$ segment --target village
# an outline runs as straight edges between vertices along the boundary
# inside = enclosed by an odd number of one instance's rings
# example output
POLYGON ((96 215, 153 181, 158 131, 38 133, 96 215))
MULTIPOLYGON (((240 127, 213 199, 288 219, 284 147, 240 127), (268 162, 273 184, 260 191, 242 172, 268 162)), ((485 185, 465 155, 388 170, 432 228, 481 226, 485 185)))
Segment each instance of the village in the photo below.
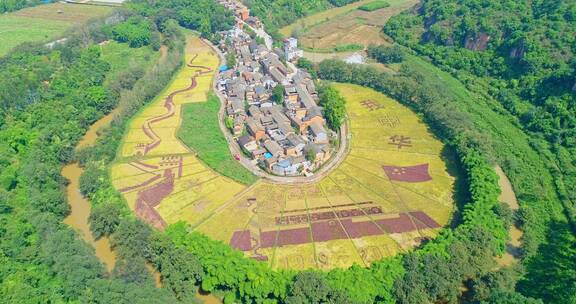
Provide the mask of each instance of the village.
POLYGON ((231 30, 222 32, 223 38, 218 47, 229 57, 233 56, 233 60, 221 68, 217 83, 217 89, 225 100, 225 124, 244 153, 253 163, 268 172, 280 176, 293 176, 302 175, 309 176, 331 158, 334 148, 330 141, 338 135, 327 128, 322 109, 318 104, 319 99, 317 90, 310 74, 296 67, 293 63, 304 54, 298 47, 298 41, 294 38, 284 39, 282 49, 276 47, 271 49, 243 30, 246 23, 252 29, 261 29, 262 25, 256 17, 250 16, 248 9, 239 2, 231 0, 221 0, 220 3, 234 12, 238 24, 231 30))

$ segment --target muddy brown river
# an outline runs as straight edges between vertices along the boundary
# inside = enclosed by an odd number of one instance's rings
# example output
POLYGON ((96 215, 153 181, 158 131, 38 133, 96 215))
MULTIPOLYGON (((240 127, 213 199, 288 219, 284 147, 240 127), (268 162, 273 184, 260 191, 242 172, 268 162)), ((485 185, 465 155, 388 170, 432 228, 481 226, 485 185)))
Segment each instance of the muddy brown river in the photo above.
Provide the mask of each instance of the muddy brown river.
MULTIPOLYGON (((67 198, 71 208, 71 213, 64 220, 64 222, 74 228, 86 242, 90 244, 95 250, 95 254, 104 265, 109 272, 111 272, 116 262, 116 254, 111 250, 109 238, 105 237, 95 240, 90 230, 88 219, 90 214, 91 206, 90 202, 80 194, 79 180, 83 170, 76 162, 63 167, 61 174, 69 181, 66 191, 67 198)), ((94 144, 98 137, 98 130, 107 125, 111 122, 118 110, 116 109, 93 124, 78 144, 76 148, 83 148, 94 144)))
POLYGON ((79 188, 79 178, 83 171, 84 170, 75 163, 63 167, 62 174, 70 182, 67 188, 67 197, 71 207, 71 212, 69 216, 65 218, 64 222, 74 228, 82 237, 85 241, 94 247, 96 256, 104 263, 107 270, 111 273, 116 261, 116 254, 111 250, 109 238, 103 237, 95 241, 89 227, 88 219, 90 212, 90 202, 81 195, 79 188))
MULTIPOLYGON (((113 269, 116 262, 116 255, 111 247, 109 238, 105 237, 95 240, 90 230, 88 221, 91 209, 91 205, 89 201, 81 195, 79 181, 84 170, 76 163, 65 165, 61 172, 62 176, 69 180, 66 190, 67 198, 71 208, 71 212, 63 221, 77 231, 83 239, 95 249, 95 255, 105 266, 109 274, 113 269)), ((76 146, 77 149, 88 147, 94 144, 99 136, 98 131, 111 123, 114 117, 120 110, 117 108, 93 124, 76 146)), ((201 302, 207 304, 222 304, 222 301, 212 294, 204 294, 197 291, 196 298, 201 302)), ((152 274, 157 288, 161 288, 162 286, 160 273, 148 264, 147 267, 152 274)))

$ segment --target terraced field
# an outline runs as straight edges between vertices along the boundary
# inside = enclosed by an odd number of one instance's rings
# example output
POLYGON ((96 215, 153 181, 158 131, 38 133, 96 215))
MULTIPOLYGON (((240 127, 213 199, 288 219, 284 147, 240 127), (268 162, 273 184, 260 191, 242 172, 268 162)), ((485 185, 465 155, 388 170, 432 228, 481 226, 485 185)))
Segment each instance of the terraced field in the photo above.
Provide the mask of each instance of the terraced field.
POLYGON ((198 37, 189 36, 186 54, 188 65, 183 68, 165 92, 136 116, 131 123, 111 173, 115 186, 125 197, 137 215, 159 229, 181 220, 188 222, 197 230, 215 239, 221 240, 242 251, 249 257, 268 263, 274 268, 289 268, 293 269, 346 267, 355 264, 366 266, 376 260, 414 247, 424 239, 434 237, 442 226, 449 221, 453 209, 452 192, 454 180, 440 156, 443 148, 414 113, 383 95, 369 89, 347 84, 337 84, 336 87, 346 99, 351 133, 351 151, 342 164, 319 182, 300 185, 275 184, 261 180, 248 187, 238 183, 213 171, 197 158, 194 152, 178 140, 177 134, 181 121, 181 108, 184 104, 206 102, 219 58, 198 37))

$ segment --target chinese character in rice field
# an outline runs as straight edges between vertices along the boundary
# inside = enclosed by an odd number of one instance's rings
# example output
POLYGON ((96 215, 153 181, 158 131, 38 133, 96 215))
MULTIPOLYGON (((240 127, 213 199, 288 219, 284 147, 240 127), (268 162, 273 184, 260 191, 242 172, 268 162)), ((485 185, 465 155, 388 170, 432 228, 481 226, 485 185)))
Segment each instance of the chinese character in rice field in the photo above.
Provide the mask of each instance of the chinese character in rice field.
POLYGON ((389 145, 396 145, 399 150, 404 147, 411 147, 411 138, 406 136, 400 135, 394 135, 389 138, 389 145))
POLYGON ((370 111, 372 111, 382 109, 384 108, 384 106, 373 100, 365 100, 361 102, 361 106, 362 105, 368 109, 370 111))
POLYGON ((378 120, 380 124, 384 127, 394 128, 400 125, 400 121, 399 117, 395 115, 391 115, 385 114, 378 120))

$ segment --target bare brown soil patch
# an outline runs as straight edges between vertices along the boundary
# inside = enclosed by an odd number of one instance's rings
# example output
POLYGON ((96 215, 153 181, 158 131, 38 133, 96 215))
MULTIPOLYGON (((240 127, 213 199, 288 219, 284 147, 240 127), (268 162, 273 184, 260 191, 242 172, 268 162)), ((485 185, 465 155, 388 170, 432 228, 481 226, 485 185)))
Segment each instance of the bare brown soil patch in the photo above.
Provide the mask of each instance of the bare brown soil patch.
POLYGON ((334 48, 339 45, 356 44, 360 44, 366 46, 370 44, 384 44, 389 43, 387 38, 382 32, 382 28, 387 21, 393 16, 415 5, 419 1, 415 0, 407 0, 398 4, 382 9, 371 12, 357 10, 353 10, 345 14, 333 18, 327 21, 307 29, 305 29, 305 33, 299 38, 301 43, 304 47, 321 50, 334 48))

